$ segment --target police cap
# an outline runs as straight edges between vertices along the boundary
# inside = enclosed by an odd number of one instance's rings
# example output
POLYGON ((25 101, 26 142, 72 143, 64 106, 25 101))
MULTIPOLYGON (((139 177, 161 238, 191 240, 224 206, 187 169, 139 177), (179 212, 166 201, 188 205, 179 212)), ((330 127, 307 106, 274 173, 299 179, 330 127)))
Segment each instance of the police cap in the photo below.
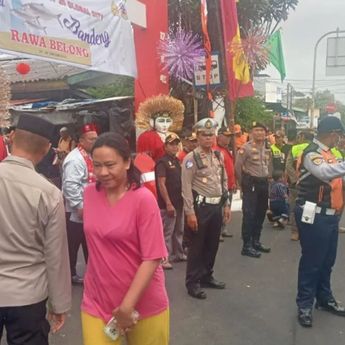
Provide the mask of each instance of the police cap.
POLYGON ((218 135, 230 136, 232 133, 229 128, 228 128, 224 126, 222 126, 218 131, 218 135))
POLYGON ((182 140, 183 139, 191 141, 195 141, 197 139, 195 133, 191 131, 193 130, 187 128, 183 128, 179 134, 179 136, 182 140))
POLYGON ((204 118, 196 123, 193 128, 194 129, 196 133, 203 132, 207 132, 212 133, 214 134, 216 129, 218 125, 217 121, 211 118, 204 118))
POLYGON ((257 128, 261 128, 265 130, 266 131, 267 131, 267 127, 261 123, 256 121, 255 121, 253 122, 252 123, 251 129, 252 127, 252 129, 257 128))
POLYGON ((54 125, 50 122, 44 119, 37 116, 31 115, 21 115, 19 119, 17 124, 16 129, 27 131, 45 138, 51 141, 54 135, 55 129, 54 125))
POLYGON ((326 117, 320 121, 317 131, 318 131, 318 134, 323 134, 333 132, 345 132, 345 129, 342 123, 337 117, 333 116, 328 116, 326 117))
POLYGON ((180 143, 179 142, 181 141, 178 135, 174 133, 172 133, 168 135, 167 136, 165 140, 165 144, 170 144, 174 142, 180 143))

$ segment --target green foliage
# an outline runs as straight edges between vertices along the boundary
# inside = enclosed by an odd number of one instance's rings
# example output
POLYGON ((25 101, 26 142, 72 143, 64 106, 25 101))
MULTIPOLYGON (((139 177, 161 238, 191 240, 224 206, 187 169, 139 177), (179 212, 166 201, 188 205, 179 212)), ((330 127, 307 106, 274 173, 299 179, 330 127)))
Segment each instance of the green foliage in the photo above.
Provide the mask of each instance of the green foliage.
POLYGON ((266 109, 263 101, 258 97, 249 97, 243 98, 238 100, 236 106, 236 112, 235 110, 236 115, 235 122, 240 124, 243 128, 249 129, 253 121, 257 121, 261 122, 270 127, 272 126, 273 117, 274 113, 271 111, 266 109))
POLYGON ((92 97, 96 99, 100 99, 113 97, 130 96, 134 96, 134 79, 130 77, 124 76, 117 76, 115 82, 109 85, 107 85, 96 87, 87 88, 85 91, 92 97))
POLYGON ((272 34, 278 26, 282 21, 286 21, 291 10, 295 10, 298 4, 299 0, 242 0, 238 2, 238 12, 239 22, 242 29, 247 30, 252 27, 257 28, 262 28, 267 35, 272 34))

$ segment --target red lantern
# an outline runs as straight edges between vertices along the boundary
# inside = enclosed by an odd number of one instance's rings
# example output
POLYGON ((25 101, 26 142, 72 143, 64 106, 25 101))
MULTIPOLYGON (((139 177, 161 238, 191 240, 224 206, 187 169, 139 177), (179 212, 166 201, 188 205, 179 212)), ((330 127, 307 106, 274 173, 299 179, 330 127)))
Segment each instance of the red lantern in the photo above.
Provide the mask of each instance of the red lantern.
POLYGON ((17 72, 23 75, 25 75, 29 73, 31 69, 29 64, 25 63, 20 63, 16 65, 16 68, 17 72))

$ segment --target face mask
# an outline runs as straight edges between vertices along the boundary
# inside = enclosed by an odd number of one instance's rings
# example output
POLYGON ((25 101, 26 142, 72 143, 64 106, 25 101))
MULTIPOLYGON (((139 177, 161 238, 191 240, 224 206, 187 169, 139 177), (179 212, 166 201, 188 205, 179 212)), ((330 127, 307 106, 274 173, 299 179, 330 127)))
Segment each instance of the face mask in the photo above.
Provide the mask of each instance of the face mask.
POLYGON ((167 133, 173 122, 171 118, 169 117, 157 117, 155 120, 155 127, 156 131, 160 133, 165 134, 167 133))

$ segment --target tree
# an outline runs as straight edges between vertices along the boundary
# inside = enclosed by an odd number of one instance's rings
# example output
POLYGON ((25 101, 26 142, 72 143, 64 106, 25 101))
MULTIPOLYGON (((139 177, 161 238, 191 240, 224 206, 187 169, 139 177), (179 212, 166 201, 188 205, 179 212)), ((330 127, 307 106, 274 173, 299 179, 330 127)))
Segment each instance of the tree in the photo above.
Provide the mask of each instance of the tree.
POLYGON ((92 97, 98 99, 108 98, 113 97, 130 96, 134 96, 134 79, 130 77, 124 76, 117 76, 116 80, 113 84, 102 86, 87 88, 85 91, 92 97))
POLYGON ((238 99, 236 110, 236 122, 240 124, 243 128, 249 129, 253 121, 259 121, 270 127, 272 126, 273 117, 274 113, 271 111, 266 109, 263 101, 258 97, 250 97, 246 98, 238 99))
POLYGON ((241 29, 243 36, 250 28, 261 29, 267 35, 271 35, 276 29, 282 21, 286 21, 291 10, 295 10, 298 4, 299 0, 242 0, 238 2, 238 15, 241 29))

